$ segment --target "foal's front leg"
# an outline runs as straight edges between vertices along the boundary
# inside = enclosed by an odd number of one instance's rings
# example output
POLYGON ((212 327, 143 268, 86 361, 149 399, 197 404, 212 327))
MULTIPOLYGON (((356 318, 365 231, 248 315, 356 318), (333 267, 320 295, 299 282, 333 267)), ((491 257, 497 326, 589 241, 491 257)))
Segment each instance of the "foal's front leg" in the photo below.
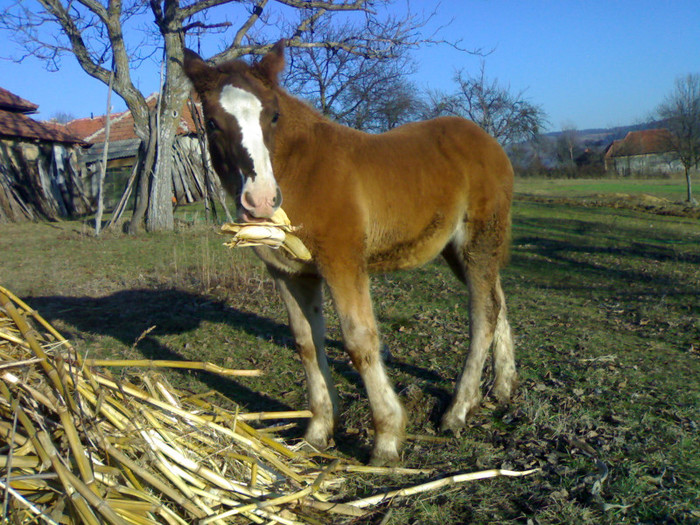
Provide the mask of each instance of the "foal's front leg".
POLYGON ((380 354, 380 343, 369 291, 369 278, 365 273, 353 274, 346 274, 339 275, 331 275, 327 279, 339 317, 346 347, 354 365, 362 377, 368 396, 371 408, 375 433, 375 440, 370 464, 377 465, 396 464, 399 460, 399 451, 403 441, 406 418, 405 412, 387 376, 380 354))
POLYGON ((299 277, 282 274, 277 275, 273 272, 279 292, 288 310, 289 322, 306 375, 310 410, 313 414, 305 435, 306 442, 322 450, 326 448, 332 436, 338 417, 338 397, 330 373, 324 348, 325 330, 323 315, 323 296, 322 279, 311 276, 299 277))

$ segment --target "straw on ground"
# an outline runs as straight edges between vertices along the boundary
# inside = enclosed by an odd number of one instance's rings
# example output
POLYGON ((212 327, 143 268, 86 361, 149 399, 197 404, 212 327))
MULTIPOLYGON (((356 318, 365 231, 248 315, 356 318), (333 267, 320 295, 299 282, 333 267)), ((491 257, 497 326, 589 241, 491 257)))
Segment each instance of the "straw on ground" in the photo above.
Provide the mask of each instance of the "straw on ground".
MULTIPOLYGON (((158 371, 161 367, 185 366, 184 362, 162 361, 86 361, 46 320, 10 292, 0 286, 0 446, 0 490, 3 494, 3 514, 18 522, 33 521, 76 523, 150 524, 225 523, 320 523, 337 520, 329 515, 364 516, 367 508, 452 484, 494 476, 527 475, 533 472, 490 471, 455 476, 343 503, 343 480, 348 476, 385 474, 420 475, 434 474, 430 469, 379 469, 286 445, 249 423, 310 417, 309 411, 245 413, 224 409, 207 400, 207 396, 175 390, 158 371), (131 380, 115 380, 109 371, 114 365, 145 368, 131 380)), ((246 375, 251 371, 230 371, 209 363, 186 363, 192 367, 226 375, 246 375)))

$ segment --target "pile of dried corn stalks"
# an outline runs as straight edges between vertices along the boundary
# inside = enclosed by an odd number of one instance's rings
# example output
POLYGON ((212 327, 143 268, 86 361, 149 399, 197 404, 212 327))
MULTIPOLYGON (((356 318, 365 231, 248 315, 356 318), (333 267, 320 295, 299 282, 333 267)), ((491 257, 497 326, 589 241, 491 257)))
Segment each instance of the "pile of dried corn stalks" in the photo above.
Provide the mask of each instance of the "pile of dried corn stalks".
POLYGON ((56 523, 228 523, 309 522, 320 511, 307 512, 314 506, 324 509, 327 497, 322 491, 333 482, 315 462, 246 424, 244 415, 228 412, 199 397, 176 391, 155 373, 142 377, 140 386, 111 379, 109 373, 99 373, 85 363, 62 336, 30 308, 0 286, 0 486, 3 514, 23 523, 37 518, 56 523))
MULTIPOLYGON (((0 287, 0 490, 1 514, 11 522, 139 524, 278 523, 329 523, 344 515, 358 517, 378 503, 455 483, 496 476, 528 474, 495 470, 455 476, 346 503, 331 502, 342 481, 341 472, 374 472, 378 469, 333 461, 325 469, 309 455, 289 447, 247 424, 246 420, 308 416, 308 413, 241 414, 227 411, 207 401, 205 397, 177 391, 152 369, 157 362, 147 362, 151 372, 139 375, 138 385, 112 378, 108 371, 97 372, 94 362, 85 361, 57 331, 38 314, 4 288, 0 287)), ((208 363, 189 363, 191 367, 228 373, 208 363)), ((384 469, 384 473, 426 473, 407 469, 384 469)))

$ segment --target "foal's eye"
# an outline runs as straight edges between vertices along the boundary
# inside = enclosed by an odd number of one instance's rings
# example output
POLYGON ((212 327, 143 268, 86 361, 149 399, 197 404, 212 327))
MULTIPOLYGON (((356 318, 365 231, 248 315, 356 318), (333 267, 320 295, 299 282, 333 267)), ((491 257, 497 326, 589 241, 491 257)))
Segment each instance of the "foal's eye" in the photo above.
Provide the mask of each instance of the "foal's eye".
POLYGON ((217 124, 213 119, 209 119, 207 122, 207 126, 209 130, 213 132, 219 130, 219 128, 217 124))
POLYGON ((278 121, 280 116, 279 112, 275 112, 272 117, 271 121, 274 125, 278 121))

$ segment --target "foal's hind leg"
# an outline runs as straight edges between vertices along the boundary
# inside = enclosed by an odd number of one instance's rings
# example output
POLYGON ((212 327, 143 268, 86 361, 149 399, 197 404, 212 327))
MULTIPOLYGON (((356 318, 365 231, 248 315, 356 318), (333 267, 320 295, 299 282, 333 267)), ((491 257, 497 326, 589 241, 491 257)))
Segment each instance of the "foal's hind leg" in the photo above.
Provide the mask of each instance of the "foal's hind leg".
POLYGON ((306 441, 320 449, 326 449, 338 418, 338 407, 337 394, 333 384, 324 349, 325 329, 323 314, 323 296, 322 279, 315 277, 297 277, 285 275, 276 275, 276 285, 288 310, 289 322, 306 375, 310 410, 313 414, 305 435, 306 441))
POLYGON ((503 403, 508 401, 516 387, 518 382, 514 355, 514 345, 510 325, 507 319, 507 311, 504 294, 501 285, 500 278, 497 278, 496 285, 496 292, 500 304, 500 308, 496 324, 493 343, 494 355, 494 372, 495 378, 493 390, 494 395, 498 401, 503 403))
POLYGON ((495 258, 484 255, 472 257, 467 262, 461 255, 459 248, 451 246, 444 253, 446 259, 459 278, 467 283, 469 290, 470 338, 469 348, 462 373, 457 382, 452 402, 442 419, 441 429, 457 431, 465 425, 467 416, 478 407, 481 400, 480 382, 484 364, 490 345, 495 342, 496 395, 500 399, 509 397, 515 380, 515 369, 513 359, 513 347, 510 329, 506 317, 505 303, 498 275, 498 262, 495 258))

